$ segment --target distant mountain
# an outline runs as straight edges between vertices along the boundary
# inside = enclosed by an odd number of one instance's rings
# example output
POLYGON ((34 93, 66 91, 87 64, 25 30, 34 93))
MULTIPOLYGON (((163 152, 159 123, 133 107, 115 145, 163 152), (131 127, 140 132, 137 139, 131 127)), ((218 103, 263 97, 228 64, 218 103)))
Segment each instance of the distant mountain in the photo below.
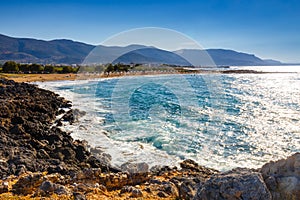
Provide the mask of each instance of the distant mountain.
POLYGON ((162 64, 177 65, 184 66, 188 66, 192 65, 187 60, 173 52, 163 50, 155 48, 151 47, 153 48, 143 48, 128 52, 128 53, 122 55, 115 60, 113 61, 116 63, 120 62, 123 63, 129 63, 133 62, 138 63, 143 63, 162 64))
POLYGON ((81 63, 86 56, 95 46, 69 40, 58 40, 46 41, 33 39, 23 38, 14 38, 3 35, 0 34, 0 60, 4 61, 9 60, 14 60, 20 62, 50 63, 56 64, 59 63, 64 63, 68 64, 77 63, 81 63))
POLYGON ((138 49, 149 48, 149 47, 141 45, 137 45, 134 44, 123 47, 117 46, 106 46, 100 45, 95 48, 88 54, 83 62, 84 64, 97 63, 104 63, 102 64, 108 63, 112 63, 122 55, 136 50, 138 49))
POLYGON ((64 64, 80 64, 121 62, 122 63, 149 63, 162 64, 183 65, 206 66, 214 63, 219 66, 228 65, 240 66, 263 65, 280 65, 280 61, 270 60, 264 60, 255 56, 255 55, 238 52, 232 50, 216 49, 199 50, 193 49, 184 49, 172 52, 167 51, 152 47, 135 44, 123 47, 117 46, 96 46, 64 39, 47 41, 27 38, 15 38, 6 36, 0 34, 0 62, 4 62, 8 60, 12 60, 25 63, 64 64))
POLYGON ((194 49, 182 49, 184 50, 179 50, 174 52, 185 58, 194 65, 197 66, 204 66, 214 64, 218 66, 244 66, 267 65, 272 65, 274 64, 279 65, 282 63, 281 62, 273 60, 263 60, 259 58, 252 54, 248 54, 234 51, 233 50, 215 49, 200 50, 194 49))
POLYGON ((269 64, 267 65, 281 65, 284 63, 282 63, 279 61, 278 61, 271 59, 264 59, 264 62, 267 63, 269 64))

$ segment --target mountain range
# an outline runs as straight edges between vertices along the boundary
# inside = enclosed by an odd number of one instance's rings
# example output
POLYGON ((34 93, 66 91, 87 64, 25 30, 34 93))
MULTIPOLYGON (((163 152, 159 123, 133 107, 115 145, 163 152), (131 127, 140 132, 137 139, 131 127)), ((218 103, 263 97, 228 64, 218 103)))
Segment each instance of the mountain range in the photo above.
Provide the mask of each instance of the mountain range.
POLYGON ((231 50, 219 49, 208 49, 204 50, 194 49, 183 49, 171 52, 153 47, 140 45, 131 45, 123 47, 119 46, 96 46, 70 40, 62 39, 49 41, 26 38, 15 38, 3 35, 0 34, 0 62, 4 62, 9 60, 13 60, 17 62, 28 63, 57 64, 69 64, 112 63, 121 62, 119 63, 168 64, 186 66, 190 65, 197 66, 201 66, 210 65, 212 62, 218 66, 241 66, 264 65, 280 65, 281 62, 273 60, 264 60, 254 55, 231 50))

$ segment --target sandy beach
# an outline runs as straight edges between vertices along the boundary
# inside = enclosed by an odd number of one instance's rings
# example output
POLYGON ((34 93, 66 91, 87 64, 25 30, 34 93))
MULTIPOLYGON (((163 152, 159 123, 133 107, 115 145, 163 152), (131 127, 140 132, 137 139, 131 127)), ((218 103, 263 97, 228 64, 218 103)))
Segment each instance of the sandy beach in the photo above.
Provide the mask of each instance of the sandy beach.
POLYGON ((100 78, 122 77, 123 76, 140 76, 147 75, 182 74, 212 74, 210 73, 217 74, 257 74, 274 73, 278 73, 276 72, 264 72, 252 70, 243 70, 237 69, 239 70, 222 70, 218 71, 214 70, 199 70, 183 71, 185 72, 179 71, 136 71, 124 73, 112 73, 108 75, 107 74, 99 73, 83 73, 71 74, 73 73, 67 74, 16 74, 0 73, 0 78, 4 78, 8 79, 13 80, 16 82, 36 82, 53 81, 57 81, 72 80, 70 81, 79 80, 84 80, 100 78))

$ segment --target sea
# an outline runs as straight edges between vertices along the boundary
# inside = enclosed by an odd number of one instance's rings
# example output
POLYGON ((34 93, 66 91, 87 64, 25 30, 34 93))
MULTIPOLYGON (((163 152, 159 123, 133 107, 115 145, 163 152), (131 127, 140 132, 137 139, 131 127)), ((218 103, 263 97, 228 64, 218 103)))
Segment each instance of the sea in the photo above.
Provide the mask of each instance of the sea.
POLYGON ((230 69, 247 69, 273 73, 250 74, 220 74, 216 73, 131 76, 117 78, 106 78, 87 80, 44 82, 36 82, 38 86, 55 92, 72 101, 73 107, 87 113, 79 118, 74 124, 64 123, 62 129, 71 133, 74 139, 86 140, 91 147, 100 149, 112 156, 111 162, 115 167, 127 162, 146 162, 150 166, 161 165, 177 166, 182 160, 193 159, 201 165, 223 171, 238 167, 259 168, 268 161, 281 159, 300 151, 300 66, 259 66, 255 67, 230 67, 230 69))

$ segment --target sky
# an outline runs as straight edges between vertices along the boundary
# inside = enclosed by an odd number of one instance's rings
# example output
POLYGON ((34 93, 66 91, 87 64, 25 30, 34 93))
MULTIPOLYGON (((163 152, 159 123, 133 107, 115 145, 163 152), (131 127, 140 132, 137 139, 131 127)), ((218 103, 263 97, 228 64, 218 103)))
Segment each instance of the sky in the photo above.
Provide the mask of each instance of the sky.
POLYGON ((146 27, 160 27, 178 31, 194 39, 204 48, 218 48, 229 49, 254 54, 264 59, 273 59, 291 63, 300 63, 300 1, 295 0, 178 0, 64 0, 0 0, 0 34, 16 37, 26 37, 46 40, 59 39, 70 39, 91 44, 98 45, 111 36, 130 29, 146 27))

